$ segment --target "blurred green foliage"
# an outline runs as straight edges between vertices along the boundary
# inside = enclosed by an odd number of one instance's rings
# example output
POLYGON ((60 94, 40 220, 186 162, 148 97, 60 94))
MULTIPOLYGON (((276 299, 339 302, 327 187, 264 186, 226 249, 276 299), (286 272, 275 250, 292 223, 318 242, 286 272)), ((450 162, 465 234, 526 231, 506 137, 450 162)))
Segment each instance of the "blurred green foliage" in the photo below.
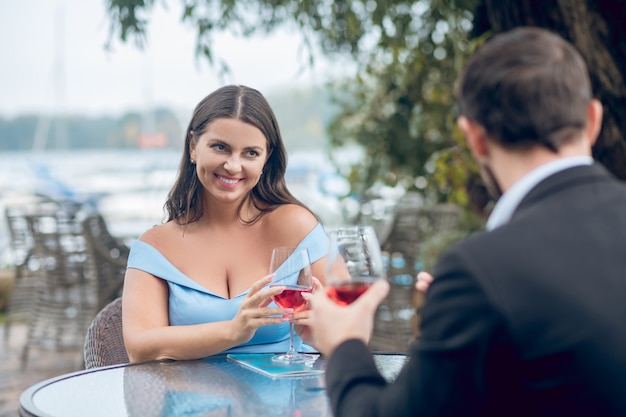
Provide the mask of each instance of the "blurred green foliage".
MULTIPOLYGON (((268 33, 282 25, 294 26, 304 34, 306 45, 317 45, 325 55, 348 57, 356 64, 356 77, 333 81, 330 87, 339 110, 328 129, 331 147, 359 144, 365 149, 365 159, 352 167, 348 175, 355 193, 361 195, 377 181, 393 186, 400 183, 408 189, 421 191, 429 202, 451 202, 466 206, 470 201, 466 186, 478 173, 455 124, 453 86, 471 46, 469 38, 473 14, 479 0, 258 0, 181 0, 183 8, 181 23, 197 28, 197 54, 204 57, 221 71, 228 71, 227 65, 213 55, 212 40, 216 32, 225 31, 242 36, 268 33)), ((118 36, 124 41, 132 39, 139 45, 143 44, 151 11, 157 5, 167 7, 168 1, 141 0, 107 0, 111 29, 111 37, 118 36)))

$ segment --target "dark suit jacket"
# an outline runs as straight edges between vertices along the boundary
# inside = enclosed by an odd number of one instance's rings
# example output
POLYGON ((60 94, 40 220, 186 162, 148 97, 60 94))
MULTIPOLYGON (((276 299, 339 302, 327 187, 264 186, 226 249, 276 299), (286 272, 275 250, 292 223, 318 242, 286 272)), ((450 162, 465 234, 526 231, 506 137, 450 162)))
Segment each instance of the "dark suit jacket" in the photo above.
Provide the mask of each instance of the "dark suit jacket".
POLYGON ((330 358, 325 378, 335 416, 526 416, 626 416, 626 187, 611 177, 602 167, 595 165, 568 169, 541 181, 523 200, 509 223, 489 232, 480 233, 451 248, 443 255, 434 271, 435 279, 428 291, 422 312, 421 337, 411 347, 410 360, 393 384, 386 384, 378 372, 365 345, 355 340, 343 343, 330 358))

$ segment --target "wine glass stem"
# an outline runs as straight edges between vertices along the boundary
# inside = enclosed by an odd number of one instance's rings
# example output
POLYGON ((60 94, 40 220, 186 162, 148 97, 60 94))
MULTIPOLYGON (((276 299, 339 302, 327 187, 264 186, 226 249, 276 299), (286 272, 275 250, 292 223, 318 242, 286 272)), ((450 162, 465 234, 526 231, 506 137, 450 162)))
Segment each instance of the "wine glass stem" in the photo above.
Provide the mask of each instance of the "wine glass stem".
POLYGON ((290 322, 290 327, 289 336, 290 338, 289 349, 287 353, 287 355, 291 356, 295 356, 296 353, 295 353, 293 340, 294 326, 293 322, 290 322))

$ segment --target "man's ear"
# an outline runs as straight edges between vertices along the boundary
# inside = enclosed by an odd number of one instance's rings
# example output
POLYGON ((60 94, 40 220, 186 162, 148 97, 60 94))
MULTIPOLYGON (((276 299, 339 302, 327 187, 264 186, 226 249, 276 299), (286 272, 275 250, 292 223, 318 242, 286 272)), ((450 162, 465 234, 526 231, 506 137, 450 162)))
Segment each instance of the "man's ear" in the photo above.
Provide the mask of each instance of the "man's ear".
POLYGON ((596 99, 592 99, 588 105, 587 114, 587 124, 585 128, 585 132, 587 137, 589 141, 589 145, 592 146, 594 145, 600 132, 603 116, 603 107, 601 102, 596 99))
POLYGON ((457 120, 457 124, 463 133, 467 141, 469 147, 475 159, 479 161, 483 159, 489 155, 489 149, 487 145, 485 132, 483 127, 478 123, 471 120, 464 116, 460 116, 457 120))

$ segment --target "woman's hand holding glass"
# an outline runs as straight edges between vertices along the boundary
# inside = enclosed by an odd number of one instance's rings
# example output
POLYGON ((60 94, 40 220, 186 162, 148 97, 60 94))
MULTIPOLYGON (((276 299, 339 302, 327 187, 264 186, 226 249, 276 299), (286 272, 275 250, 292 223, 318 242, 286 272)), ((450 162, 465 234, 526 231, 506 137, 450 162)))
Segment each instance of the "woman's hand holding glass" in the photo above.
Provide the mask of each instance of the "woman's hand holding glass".
POLYGON ((237 344, 245 343, 252 339, 257 329, 263 326, 282 323, 288 319, 285 317, 293 312, 293 308, 276 308, 268 307, 272 300, 272 297, 282 292, 282 288, 278 287, 266 287, 273 279, 274 275, 270 274, 255 282, 251 287, 244 299, 237 313, 231 322, 233 324, 234 340, 237 344))
MULTIPOLYGON (((281 307, 293 309, 293 313, 307 309, 307 301, 303 298, 302 293, 305 292, 310 293, 313 288, 313 280, 311 266, 308 251, 304 249, 282 248, 274 248, 270 266, 270 272, 276 274, 276 278, 270 287, 282 290, 272 297, 275 303, 281 307)), ((290 339, 289 348, 286 353, 274 356, 273 360, 289 363, 299 363, 309 359, 306 355, 299 354, 294 348, 293 337, 294 330, 293 315, 289 315, 290 323, 290 339)))

